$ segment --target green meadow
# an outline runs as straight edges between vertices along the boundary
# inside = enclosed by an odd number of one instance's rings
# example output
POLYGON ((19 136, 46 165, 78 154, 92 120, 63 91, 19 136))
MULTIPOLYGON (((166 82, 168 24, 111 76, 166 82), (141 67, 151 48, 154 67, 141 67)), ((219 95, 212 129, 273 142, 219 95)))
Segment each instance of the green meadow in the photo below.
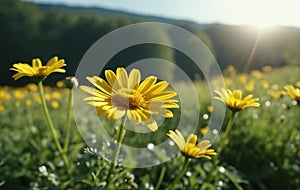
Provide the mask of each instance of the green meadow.
MULTIPOLYGON (((224 148, 221 154, 209 160, 203 158, 191 160, 184 174, 177 184, 177 189, 297 189, 300 184, 299 177, 300 170, 299 166, 300 156, 298 149, 300 144, 299 123, 300 106, 286 94, 275 95, 284 91, 284 86, 290 84, 299 86, 299 67, 266 68, 266 71, 254 71, 247 74, 243 73, 238 73, 231 67, 224 71, 226 86, 230 89, 242 89, 244 95, 251 94, 259 99, 260 107, 251 107, 238 112, 224 148)), ((23 87, 12 87, 2 86, 0 93, 1 117, 0 150, 0 185, 1 189, 98 189, 105 188, 104 183, 109 165, 105 158, 100 156, 101 150, 89 149, 79 132, 83 129, 78 129, 73 117, 71 123, 71 139, 69 149, 67 153, 69 160, 69 173, 65 169, 64 164, 56 148, 47 125, 39 99, 36 85, 32 83, 23 87)), ((177 156, 162 164, 146 168, 128 168, 120 166, 116 168, 113 180, 115 189, 155 189, 160 177, 163 177, 159 189, 164 189, 174 180, 182 163, 181 155, 179 151, 177 156)), ((45 98, 54 124, 57 130, 60 142, 64 141, 66 130, 67 98, 68 90, 62 87, 59 81, 57 87, 45 87, 45 98)), ((142 138, 134 138, 134 133, 126 133, 125 138, 126 143, 142 147, 146 146, 150 142, 155 144, 167 139, 166 132, 171 129, 175 129, 176 119, 180 116, 180 112, 174 109, 174 118, 165 121, 157 132, 149 134, 142 138)), ((199 129, 207 125, 211 111, 211 101, 205 81, 196 81, 194 84, 197 89, 201 109, 199 117, 199 129)), ((217 150, 221 144, 220 140, 229 118, 229 110, 227 110, 221 133, 213 143, 212 147, 217 150)), ((113 125, 102 116, 103 121, 107 122, 107 130, 113 132, 113 125)), ((74 89, 74 93, 86 97, 80 89, 74 89)), ((201 136, 201 131, 196 131, 197 136, 201 136)), ((87 116, 82 113, 82 121, 87 116)), ((193 117, 192 109, 189 116, 193 117)), ((158 158, 154 153, 153 157, 158 158)))

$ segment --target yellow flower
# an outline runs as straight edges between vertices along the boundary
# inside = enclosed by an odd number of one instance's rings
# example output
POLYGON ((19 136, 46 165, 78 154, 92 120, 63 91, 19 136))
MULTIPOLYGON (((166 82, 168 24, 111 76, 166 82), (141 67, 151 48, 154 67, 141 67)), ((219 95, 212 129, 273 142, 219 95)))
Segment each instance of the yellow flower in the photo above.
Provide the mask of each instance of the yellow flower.
POLYGON ((18 101, 16 101, 15 104, 16 107, 20 107, 21 103, 18 101))
POLYGON ((34 78, 39 80, 39 81, 43 79, 52 73, 56 72, 65 73, 65 69, 60 68, 66 65, 64 59, 59 59, 56 56, 52 58, 43 66, 41 60, 38 58, 33 59, 32 62, 32 66, 26 63, 17 63, 13 64, 13 68, 9 69, 17 72, 17 73, 13 75, 14 80, 16 80, 22 77, 26 76, 34 78))
POLYGON ((292 99, 296 101, 297 101, 298 105, 300 105, 300 89, 298 88, 293 88, 295 87, 291 85, 287 85, 283 88, 285 89, 288 96, 292 99))
POLYGON ((1 103, 0 105, 0 112, 4 111, 5 109, 5 108, 1 103))
POLYGON ((24 93, 26 92, 20 89, 15 89, 13 92, 14 96, 17 100, 21 100, 25 98, 26 94, 24 93))
POLYGON ((55 101, 51 101, 51 106, 54 110, 55 109, 59 108, 59 103, 58 102, 54 100, 55 101))
POLYGON ((63 88, 64 86, 64 82, 60 80, 56 82, 56 87, 59 88, 63 88))
POLYGON ((233 81, 230 79, 226 78, 225 81, 225 85, 228 86, 232 85, 233 81))
POLYGON ((207 107, 208 112, 213 112, 213 106, 211 105, 207 107))
POLYGON ((214 98, 223 102, 233 111, 238 111, 245 108, 250 107, 259 107, 260 105, 257 101, 260 99, 258 98, 253 98, 252 99, 253 95, 249 95, 244 98, 242 98, 242 91, 240 90, 233 90, 233 93, 231 90, 222 88, 221 90, 216 90, 215 92, 221 97, 214 97, 214 98))
POLYGON ((267 89, 266 90, 270 88, 270 84, 266 81, 262 81, 262 85, 263 89, 267 89))
POLYGON ((273 70, 272 66, 265 66, 261 68, 263 69, 262 70, 265 72, 271 72, 273 70))
POLYGON ((209 127, 208 126, 204 126, 206 127, 202 127, 200 130, 200 133, 203 135, 207 134, 209 130, 209 127))
POLYGON ((38 90, 38 86, 37 85, 33 83, 30 83, 26 85, 26 87, 29 91, 33 91, 34 92, 38 90))
POLYGON ((167 108, 178 108, 177 100, 169 99, 177 95, 175 91, 163 91, 170 85, 165 81, 161 81, 157 83, 157 78, 153 76, 149 76, 145 80, 141 82, 140 70, 134 69, 129 73, 129 76, 124 68, 118 68, 115 73, 111 70, 106 70, 105 75, 107 82, 103 79, 97 76, 91 77, 87 77, 87 80, 93 84, 96 88, 85 86, 80 86, 80 88, 93 96, 85 98, 88 104, 96 107, 97 113, 100 116, 107 114, 109 120, 116 120, 126 115, 132 123, 137 124, 144 122, 151 131, 156 131, 158 127, 156 121, 150 116, 154 114, 169 118, 173 117, 173 113, 167 108))
POLYGON ((246 84, 248 79, 247 74, 242 74, 239 76, 239 80, 242 84, 246 84))
POLYGON ((55 91, 53 92, 52 93, 52 98, 57 100, 61 99, 61 94, 59 92, 55 91))
POLYGON ((47 101, 51 100, 51 95, 47 93, 47 94, 44 95, 45 100, 47 101))
POLYGON ((274 84, 270 87, 274 90, 278 90, 279 89, 279 85, 278 84, 274 84))
POLYGON ((25 99, 25 105, 26 107, 30 107, 32 103, 31 100, 27 99, 26 101, 25 99))
POLYGON ((269 91, 268 94, 274 99, 279 99, 281 97, 285 94, 287 93, 283 91, 269 91))
POLYGON ((300 88, 300 81, 298 81, 295 83, 296 87, 300 88))
POLYGON ((212 146, 211 145, 209 140, 204 140, 200 142, 197 145, 197 135, 193 134, 190 134, 186 142, 182 134, 179 130, 175 130, 175 132, 171 130, 166 134, 175 142, 182 153, 184 155, 188 157, 194 158, 198 158, 203 157, 209 159, 211 159, 210 155, 217 155, 217 153, 212 149, 207 149, 212 146))
POLYGON ((3 101, 7 101, 11 100, 11 95, 7 92, 6 91, 1 89, 0 92, 0 100, 3 101))
POLYGON ((250 80, 245 86, 245 90, 249 92, 250 92, 254 91, 255 87, 255 81, 254 80, 250 80))
POLYGON ((261 79, 263 77, 263 73, 262 73, 258 70, 254 70, 252 71, 251 71, 250 75, 258 79, 261 79))

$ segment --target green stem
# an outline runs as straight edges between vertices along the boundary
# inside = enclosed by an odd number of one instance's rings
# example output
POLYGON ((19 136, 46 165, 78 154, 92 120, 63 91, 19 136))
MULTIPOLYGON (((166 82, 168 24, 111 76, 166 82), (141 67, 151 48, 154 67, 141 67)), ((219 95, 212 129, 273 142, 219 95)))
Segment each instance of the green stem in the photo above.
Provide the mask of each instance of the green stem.
POLYGON ((165 176, 166 168, 164 165, 161 170, 161 171, 158 181, 156 185, 155 190, 159 190, 164 177, 165 176))
POLYGON ((70 134, 71 122, 72 110, 73 94, 73 90, 71 89, 69 89, 68 106, 68 111, 66 123, 66 135, 64 144, 64 148, 63 149, 66 154, 68 151, 70 139, 70 134))
POLYGON ((65 154, 64 153, 60 143, 58 140, 57 134, 54 127, 51 119, 50 116, 46 103, 44 95, 43 86, 42 82, 41 80, 38 84, 39 93, 42 105, 46 119, 47 123, 51 133, 53 139, 55 143, 56 147, 60 154, 66 167, 69 165, 68 160, 65 154))
POLYGON ((173 181, 171 185, 168 185, 170 186, 165 189, 170 190, 174 189, 174 188, 177 184, 180 179, 183 175, 186 169, 188 164, 189 158, 185 156, 184 162, 181 169, 179 173, 176 177, 174 181, 173 181))
POLYGON ((220 154, 225 146, 227 138, 228 138, 229 132, 230 132, 233 125, 235 116, 237 112, 231 111, 230 119, 229 120, 227 126, 223 135, 223 138, 222 138, 220 147, 217 152, 218 153, 218 157, 217 155, 218 158, 220 154))
POLYGON ((116 146, 113 156, 112 163, 111 161, 110 166, 108 174, 106 181, 108 187, 110 181, 109 181, 113 171, 114 167, 117 163, 116 163, 118 159, 119 154, 122 143, 123 140, 126 132, 125 125, 126 120, 127 116, 126 118, 126 112, 125 114, 122 118, 121 124, 120 126, 119 133, 117 139, 116 146))
MULTIPOLYGON (((213 173, 216 169, 218 164, 219 164, 219 159, 218 159, 221 153, 225 146, 227 138, 228 138, 229 132, 230 132, 233 125, 235 116, 237 112, 231 111, 230 118, 226 127, 225 131, 221 140, 221 143, 218 149, 217 150, 217 154, 213 159, 213 166, 210 171, 205 180, 204 181, 204 182, 209 180, 211 177, 213 173)), ((202 189, 203 185, 202 187, 199 189, 202 189)))

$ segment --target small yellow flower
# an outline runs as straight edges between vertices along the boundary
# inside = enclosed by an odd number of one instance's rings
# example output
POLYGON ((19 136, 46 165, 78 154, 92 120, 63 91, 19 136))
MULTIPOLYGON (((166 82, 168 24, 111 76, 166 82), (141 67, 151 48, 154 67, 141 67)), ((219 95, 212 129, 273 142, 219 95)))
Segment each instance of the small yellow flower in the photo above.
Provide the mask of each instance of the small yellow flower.
POLYGON ((25 105, 26 107, 30 107, 32 103, 31 100, 27 99, 26 101, 25 99, 25 105))
POLYGON ((300 81, 298 81, 295 83, 296 87, 300 88, 300 81))
POLYGON ((64 86, 64 82, 60 80, 56 82, 56 87, 59 88, 63 88, 64 86))
POLYGON ((298 88, 293 88, 295 87, 291 85, 287 85, 283 88, 285 89, 288 96, 292 99, 296 101, 297 101, 298 105, 300 105, 300 89, 298 88))
POLYGON ((3 101, 7 101, 11 100, 11 96, 8 92, 4 90, 0 90, 0 100, 3 101))
POLYGON ((262 70, 265 72, 271 72, 273 70, 272 66, 265 66, 261 68, 263 69, 262 70))
POLYGON ((213 106, 211 105, 207 107, 208 112, 213 112, 213 106))
POLYGON ((246 84, 248 79, 247 74, 242 74, 239 76, 239 80, 242 84, 246 84))
POLYGON ((60 68, 66 65, 64 59, 59 59, 56 56, 52 58, 43 66, 41 60, 38 58, 33 59, 32 62, 32 66, 26 63, 17 63, 13 64, 13 67, 9 69, 17 72, 17 73, 13 75, 14 80, 16 80, 22 77, 27 76, 36 79, 39 81, 43 79, 52 73, 56 72, 65 73, 65 69, 60 68))
POLYGON ((200 133, 203 135, 207 134, 209 130, 209 127, 208 126, 204 126, 206 127, 202 127, 200 130, 200 133))
POLYGON ((258 79, 261 79, 263 77, 263 73, 258 70, 255 70, 251 71, 250 75, 258 79))
POLYGON ((17 100, 21 100, 24 99, 26 95, 23 90, 19 89, 15 89, 13 92, 14 96, 17 100))
POLYGON ((5 109, 5 108, 1 103, 0 105, 0 112, 4 111, 5 109))
POLYGON ((33 91, 34 92, 38 90, 38 86, 37 85, 33 83, 30 83, 26 85, 26 87, 29 91, 33 91))
POLYGON ((287 93, 283 91, 269 91, 268 94, 274 99, 279 99, 281 97, 285 94, 287 93))
POLYGON ((175 91, 163 91, 170 85, 165 81, 161 81, 157 83, 157 78, 153 76, 149 76, 145 80, 141 82, 140 70, 134 69, 128 74, 124 68, 118 68, 115 73, 111 70, 106 70, 105 74, 107 81, 97 76, 91 77, 87 77, 87 80, 93 84, 96 88, 85 86, 79 87, 83 90, 92 95, 92 96, 85 98, 88 104, 96 107, 97 113, 100 116, 108 114, 108 120, 116 120, 126 115, 132 123, 137 124, 144 122, 151 131, 156 131, 158 127, 156 121, 151 116, 154 114, 168 118, 173 117, 173 113, 167 108, 178 108, 177 100, 170 99, 177 95, 175 91))
POLYGON ((258 98, 251 98, 254 96, 251 94, 249 95, 244 98, 242 98, 242 91, 240 90, 236 90, 230 91, 232 90, 222 88, 221 90, 216 90, 215 92, 220 96, 218 97, 214 97, 214 98, 223 102, 233 111, 239 111, 242 109, 249 107, 259 107, 260 105, 257 101, 260 99, 258 98))
POLYGON ((279 85, 278 84, 274 84, 270 87, 274 90, 278 90, 279 89, 279 85))
POLYGON ((51 95, 47 93, 47 94, 44 95, 46 101, 52 100, 51 99, 51 95))
POLYGON ((263 89, 267 89, 266 90, 270 88, 270 84, 266 81, 262 81, 262 85, 263 89))
POLYGON ((21 103, 18 101, 16 101, 15 104, 16 107, 20 107, 21 103))
POLYGON ((190 134, 186 142, 182 134, 179 130, 175 130, 175 132, 171 130, 166 134, 177 144, 177 145, 183 155, 189 157, 193 158, 197 158, 204 157, 204 158, 211 159, 210 155, 217 155, 217 153, 212 149, 207 149, 212 146, 211 145, 209 140, 204 140, 200 142, 197 145, 197 135, 193 134, 190 134))
POLYGON ((39 95, 38 94, 34 94, 33 96, 33 100, 39 104, 41 104, 41 100, 39 95))
POLYGON ((233 82, 232 80, 227 78, 226 80, 225 78, 225 85, 227 86, 231 86, 233 82))
POLYGON ((52 91, 52 97, 53 99, 60 100, 61 98, 61 94, 58 92, 54 91, 53 93, 52 91))
POLYGON ((59 103, 58 102, 54 100, 55 101, 51 101, 51 106, 54 110, 55 109, 59 108, 59 103))
POLYGON ((233 65, 229 65, 224 71, 224 73, 223 71, 224 75, 232 77, 236 75, 237 73, 236 69, 235 68, 233 65))
POLYGON ((255 87, 255 80, 250 80, 245 86, 245 90, 249 92, 250 92, 254 91, 255 87))

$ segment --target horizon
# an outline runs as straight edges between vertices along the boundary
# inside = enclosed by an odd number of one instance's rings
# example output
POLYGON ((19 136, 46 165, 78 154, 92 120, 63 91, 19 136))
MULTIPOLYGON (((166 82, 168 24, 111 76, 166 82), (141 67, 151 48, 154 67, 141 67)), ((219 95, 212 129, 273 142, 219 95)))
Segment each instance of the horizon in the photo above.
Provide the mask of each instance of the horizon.
MULTIPOLYGON (((102 8, 114 11, 120 11, 132 14, 148 16, 159 17, 168 19, 183 20, 195 22, 199 24, 213 24, 236 25, 234 26, 243 25, 247 25, 259 28, 269 28, 281 26, 300 28, 300 14, 296 12, 297 6, 300 7, 300 1, 293 0, 289 0, 282 4, 282 1, 276 2, 271 5, 269 0, 262 1, 259 3, 260 7, 254 2, 244 2, 243 8, 237 0, 228 0, 226 4, 223 2, 216 3, 217 0, 213 0, 204 4, 209 8, 205 9, 197 15, 198 10, 194 8, 198 6, 188 6, 192 2, 197 3, 194 5, 199 5, 200 1, 191 0, 187 0, 188 3, 184 3, 180 2, 177 6, 171 7, 170 10, 163 8, 167 7, 171 0, 165 0, 158 8, 152 3, 147 3, 151 5, 147 6, 145 1, 131 3, 126 3, 122 0, 123 4, 118 4, 118 0, 112 2, 108 0, 101 1, 91 0, 82 1, 78 0, 22 0, 25 2, 56 5, 63 5, 71 7, 96 8, 102 8), (254 14, 253 8, 257 6, 254 14), (278 14, 280 10, 283 14, 278 14), (235 6, 231 5, 236 2, 235 6), (266 12, 267 9, 270 12, 266 12)), ((133 2, 133 0, 125 0, 127 2, 133 2)), ((204 8, 202 6, 199 10, 204 8)))

